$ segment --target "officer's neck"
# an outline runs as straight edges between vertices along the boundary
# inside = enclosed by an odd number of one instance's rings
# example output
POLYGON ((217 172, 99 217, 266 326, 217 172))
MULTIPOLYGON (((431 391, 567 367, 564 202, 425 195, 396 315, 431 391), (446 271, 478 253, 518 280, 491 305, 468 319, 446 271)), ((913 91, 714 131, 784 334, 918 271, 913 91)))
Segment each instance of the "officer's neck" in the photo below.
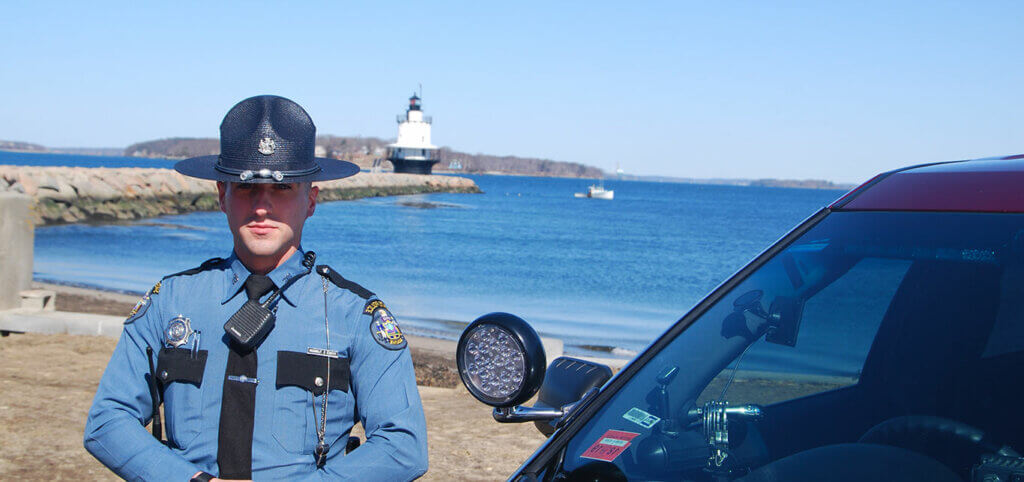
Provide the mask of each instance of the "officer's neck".
POLYGON ((298 251, 295 246, 289 246, 286 250, 279 254, 277 253, 270 255, 256 255, 243 249, 235 249, 235 254, 239 260, 251 273, 264 275, 269 273, 279 266, 285 263, 294 253, 298 251))

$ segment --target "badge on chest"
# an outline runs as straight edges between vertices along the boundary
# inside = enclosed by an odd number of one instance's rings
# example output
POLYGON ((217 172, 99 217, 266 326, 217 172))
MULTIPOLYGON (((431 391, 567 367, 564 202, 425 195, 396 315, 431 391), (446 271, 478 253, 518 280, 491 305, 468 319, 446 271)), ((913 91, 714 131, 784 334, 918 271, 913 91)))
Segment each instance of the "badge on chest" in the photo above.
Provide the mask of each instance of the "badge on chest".
POLYGON ((169 321, 165 331, 165 341, 168 346, 175 348, 179 347, 187 342, 194 332, 191 327, 190 319, 179 315, 169 321))

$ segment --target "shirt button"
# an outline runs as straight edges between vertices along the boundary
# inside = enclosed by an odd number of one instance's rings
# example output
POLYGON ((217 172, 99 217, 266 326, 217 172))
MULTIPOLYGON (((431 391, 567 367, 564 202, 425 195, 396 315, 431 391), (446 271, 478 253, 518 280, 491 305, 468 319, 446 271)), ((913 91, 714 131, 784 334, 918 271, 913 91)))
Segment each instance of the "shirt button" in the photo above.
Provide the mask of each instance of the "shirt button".
POLYGON ((163 370, 160 375, 162 379, 166 380, 167 379, 169 375, 167 371, 165 370, 163 370))
POLYGON ((324 381, 322 377, 315 377, 314 382, 315 386, 320 387, 321 387, 324 385, 324 381))

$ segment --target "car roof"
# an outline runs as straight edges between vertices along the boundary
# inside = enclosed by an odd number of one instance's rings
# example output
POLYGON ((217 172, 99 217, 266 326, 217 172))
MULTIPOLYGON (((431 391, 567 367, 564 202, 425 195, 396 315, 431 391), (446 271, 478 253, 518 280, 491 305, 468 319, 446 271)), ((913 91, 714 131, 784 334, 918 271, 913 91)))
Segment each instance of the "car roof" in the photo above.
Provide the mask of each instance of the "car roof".
POLYGON ((1024 154, 1017 155, 917 165, 884 173, 879 175, 851 191, 831 205, 830 209, 840 211, 943 211, 966 212, 1005 212, 1024 213, 1024 154))

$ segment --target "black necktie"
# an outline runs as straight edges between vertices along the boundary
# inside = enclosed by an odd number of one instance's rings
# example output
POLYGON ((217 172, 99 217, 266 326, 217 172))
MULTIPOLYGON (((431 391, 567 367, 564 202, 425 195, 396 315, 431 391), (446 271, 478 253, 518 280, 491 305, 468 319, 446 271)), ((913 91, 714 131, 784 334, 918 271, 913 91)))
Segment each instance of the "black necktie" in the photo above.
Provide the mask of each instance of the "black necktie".
MULTIPOLYGON (((228 479, 251 479, 252 453, 252 443, 257 377, 257 357, 255 349, 247 350, 232 343, 230 347, 224 380, 218 439, 218 454, 219 478, 228 479)), ((246 280, 244 285, 248 299, 257 301, 275 287, 273 281, 265 275, 252 274, 246 280)))

